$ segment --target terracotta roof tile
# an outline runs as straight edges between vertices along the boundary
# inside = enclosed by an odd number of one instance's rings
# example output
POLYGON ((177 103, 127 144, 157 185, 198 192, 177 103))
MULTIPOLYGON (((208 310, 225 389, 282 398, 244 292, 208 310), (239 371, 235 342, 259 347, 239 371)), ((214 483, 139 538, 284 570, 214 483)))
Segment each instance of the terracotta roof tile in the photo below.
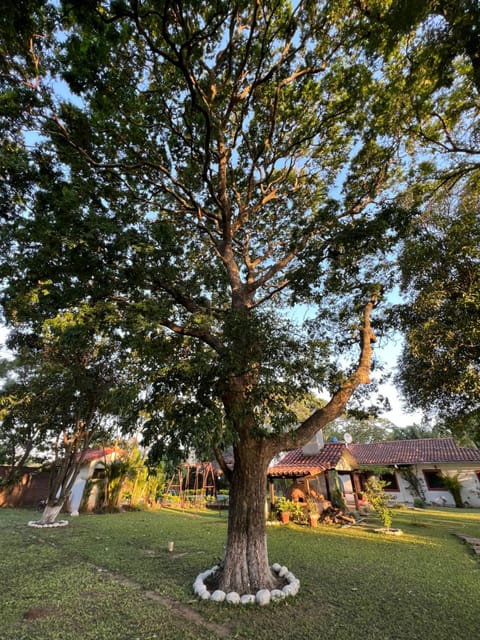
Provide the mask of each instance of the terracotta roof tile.
MULTIPOLYGON (((456 445, 453 438, 430 438, 424 439, 389 441, 365 444, 351 444, 347 447, 349 452, 360 465, 381 465, 431 463, 451 463, 472 462, 480 465, 480 449, 460 447, 456 445)), ((314 475, 336 467, 342 454, 346 447, 345 443, 326 443, 323 448, 318 454, 310 455, 304 455, 301 448, 288 452, 279 462, 268 469, 268 476, 291 476, 314 475)))
POLYGON ((349 450, 360 465, 379 465, 400 464, 478 462, 480 465, 480 449, 460 447, 456 445, 453 438, 431 438, 427 439, 402 440, 367 444, 349 444, 349 450))
POLYGON ((125 452, 115 447, 107 447, 99 449, 91 449, 87 451, 83 459, 83 462, 91 462, 95 460, 102 459, 111 454, 116 452, 119 456, 125 454, 125 452))
POLYGON ((288 475, 292 476, 309 475, 315 475, 329 469, 335 468, 339 461, 345 446, 343 443, 326 443, 323 448, 319 453, 311 455, 304 455, 301 448, 290 451, 276 465, 272 465, 268 470, 268 475, 273 476, 279 476, 288 475))

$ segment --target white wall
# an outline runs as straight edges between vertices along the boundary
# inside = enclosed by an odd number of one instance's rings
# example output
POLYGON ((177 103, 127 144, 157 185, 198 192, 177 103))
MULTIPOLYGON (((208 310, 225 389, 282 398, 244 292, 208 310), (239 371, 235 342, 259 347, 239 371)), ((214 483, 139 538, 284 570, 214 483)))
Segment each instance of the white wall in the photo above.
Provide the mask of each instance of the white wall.
POLYGON ((72 515, 78 515, 87 481, 91 478, 96 468, 104 468, 104 463, 102 459, 96 459, 87 464, 82 465, 76 479, 71 492, 69 503, 69 510, 72 515))
MULTIPOLYGON (((435 489, 429 489, 425 481, 423 470, 437 470, 447 475, 453 476, 457 474, 462 485, 461 497, 468 507, 480 508, 480 483, 475 472, 480 470, 480 465, 474 467, 465 465, 441 464, 427 464, 425 465, 416 465, 413 467, 420 482, 421 487, 425 496, 426 502, 434 504, 454 507, 455 503, 452 495, 444 489, 439 490, 435 489)), ((400 491, 387 491, 394 501, 400 503, 413 504, 416 494, 413 493, 408 482, 395 470, 400 491)))

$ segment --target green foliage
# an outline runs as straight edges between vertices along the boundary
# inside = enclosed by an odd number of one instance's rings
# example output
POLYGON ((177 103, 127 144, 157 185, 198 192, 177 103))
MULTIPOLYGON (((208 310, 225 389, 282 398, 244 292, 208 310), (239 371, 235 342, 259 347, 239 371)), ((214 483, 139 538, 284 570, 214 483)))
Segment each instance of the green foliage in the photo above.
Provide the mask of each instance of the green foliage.
MULTIPOLYGON (((142 413, 145 443, 178 455, 194 446, 202 456, 234 446, 238 462, 250 456, 260 463, 250 471, 249 481, 263 477, 267 457, 307 440, 328 422, 341 415, 355 390, 369 380, 375 324, 372 309, 386 303, 397 246, 417 210, 396 197, 398 181, 404 179, 405 150, 410 153, 419 137, 411 122, 430 105, 428 85, 410 102, 406 69, 382 51, 372 65, 372 43, 364 37, 370 21, 360 7, 345 0, 248 2, 188 2, 159 6, 155 0, 86 3, 45 1, 28 4, 26 21, 35 44, 17 43, 10 19, 0 26, 0 37, 13 52, 5 57, 1 89, 6 105, 1 127, 15 131, 13 143, 0 148, 7 178, 4 201, 13 200, 11 212, 2 221, 1 305, 8 325, 25 325, 27 336, 52 336, 54 351, 60 334, 72 338, 72 352, 79 356, 83 347, 81 321, 91 313, 97 320, 95 335, 120 343, 119 372, 132 360, 133 415, 142 413), (327 389, 332 400, 299 423, 294 409, 312 389, 327 389), (32 104, 25 108, 25 86, 32 104)), ((246 496, 233 490, 231 509, 243 510, 246 496)), ((231 477, 243 473, 240 462, 231 477)), ((381 332, 388 319, 385 315, 378 327, 381 332)))
POLYGON ((406 331, 406 342, 402 359, 401 376, 402 388, 412 404, 439 412, 445 423, 461 435, 464 421, 474 441, 478 440, 478 424, 475 417, 478 407, 480 380, 476 364, 480 358, 478 331, 480 312, 480 276, 478 268, 480 237, 478 233, 480 222, 478 215, 478 195, 461 193, 458 200, 454 195, 443 198, 435 212, 426 217, 416 239, 407 243, 402 258, 405 287, 412 302, 402 313, 402 321, 406 331))
POLYGON ((105 465, 105 493, 102 508, 112 511, 118 508, 123 484, 130 470, 130 461, 127 459, 118 458, 113 460, 105 465))
POLYGON ((283 496, 282 496, 276 501, 275 505, 276 511, 280 514, 285 513, 289 513, 292 508, 294 503, 290 500, 283 496))
POLYGON ((336 470, 330 470, 328 473, 332 504, 336 507, 342 510, 346 508, 345 498, 343 492, 341 482, 338 474, 336 470))
POLYGON ((301 504, 292 500, 290 500, 282 496, 277 500, 275 504, 275 508, 278 514, 286 513, 290 514, 291 519, 295 521, 301 520, 303 516, 303 512, 301 504))
POLYGON ((292 521, 299 524, 305 524, 307 520, 307 511, 305 507, 302 503, 295 502, 290 512, 292 521))
POLYGON ((365 487, 363 494, 381 521, 384 528, 389 529, 391 528, 393 518, 393 514, 392 510, 389 506, 389 496, 384 491, 388 483, 379 479, 372 475, 366 480, 365 487))
POLYGON ((409 490, 414 498, 414 504, 415 500, 419 501, 424 504, 425 502, 425 495, 423 487, 421 482, 413 467, 409 465, 410 466, 402 466, 398 468, 398 472, 402 478, 408 482, 409 486, 409 490))
POLYGON ((450 427, 460 436, 465 434, 478 443, 479 437, 478 426, 463 429, 462 421, 478 411, 478 328, 479 306, 478 250, 479 154, 478 134, 480 79, 477 30, 480 17, 478 2, 471 0, 448 1, 408 0, 401 3, 362 2, 362 12, 369 27, 369 48, 373 57, 380 56, 386 80, 396 84, 396 90, 385 95, 397 105, 400 124, 412 132, 418 144, 407 145, 407 152, 416 159, 409 171, 408 187, 401 198, 405 207, 417 210, 400 257, 404 303, 396 313, 399 328, 406 333, 406 343, 401 365, 400 378, 404 393, 413 407, 421 407, 450 427))
POLYGON ((18 357, 13 361, 8 361, 5 370, 5 376, 0 394, 0 448, 2 463, 11 466, 13 470, 23 464, 32 457, 34 452, 41 455, 45 445, 45 430, 48 426, 52 409, 52 398, 46 394, 39 372, 33 369, 31 359, 18 357))
POLYGON ((452 435, 446 431, 439 425, 431 425, 425 422, 421 424, 414 424, 403 427, 393 427, 391 436, 393 440, 411 440, 425 438, 447 437, 452 435))
POLYGON ((446 489, 450 492, 453 497, 457 508, 464 508, 464 503, 462 499, 461 494, 462 485, 459 479, 458 474, 452 475, 445 474, 441 474, 442 481, 446 489))
POLYGON ((341 375, 332 339, 333 317, 342 316, 339 328, 352 344, 352 326, 358 326, 359 310, 383 274, 384 258, 398 232, 397 218, 370 203, 391 182, 396 144, 377 123, 372 97, 385 89, 373 73, 351 28, 356 14, 346 6, 333 9, 330 3, 266 3, 258 16, 253 6, 224 3, 177 8, 185 18, 142 8, 100 1, 96 10, 69 3, 59 11, 54 3, 46 5, 61 25, 62 38, 46 28, 41 67, 42 99, 25 116, 29 128, 42 132, 30 151, 20 146, 30 171, 35 167, 35 189, 25 188, 14 224, 5 223, 5 245, 9 258, 2 271, 7 284, 3 298, 7 318, 52 318, 61 308, 74 312, 89 300, 109 300, 106 326, 121 320, 124 335, 145 360, 143 376, 147 438, 169 447, 232 444, 238 424, 224 401, 233 377, 256 371, 243 398, 242 420, 247 412, 256 438, 287 432, 297 424, 290 408, 313 386, 336 386, 341 375), (321 301, 322 322, 303 331, 281 316, 282 306, 321 301), (62 95, 56 95, 53 76, 62 78, 62 95), (339 290, 352 296, 343 305, 339 290))
POLYGON ((330 441, 335 437, 339 442, 343 441, 346 433, 350 434, 354 443, 366 443, 377 442, 391 439, 394 428, 393 424, 382 418, 373 416, 359 417, 347 414, 328 425, 323 431, 323 436, 326 441, 330 441))
POLYGON ((462 412, 452 415, 447 415, 436 425, 443 435, 450 436, 454 435, 457 443, 461 446, 468 447, 477 447, 480 443, 480 410, 476 409, 466 413, 462 412))
POLYGON ((130 404, 135 397, 136 387, 129 378, 134 357, 121 352, 119 336, 105 332, 104 322, 109 306, 103 303, 95 306, 84 303, 80 308, 60 312, 41 323, 17 322, 11 334, 9 346, 16 349, 16 358, 10 362, 0 398, 1 408, 0 418, 2 426, 0 440, 8 453, 12 473, 34 453, 38 457, 50 457, 55 459, 50 478, 49 500, 62 502, 71 490, 82 461, 82 456, 88 447, 122 424, 122 418, 131 419, 136 415, 130 404))
POLYGON ((128 446, 121 452, 120 456, 105 466, 106 475, 103 502, 103 507, 110 511, 116 510, 120 505, 121 500, 127 500, 130 506, 135 507, 140 504, 153 505, 159 499, 164 488, 166 479, 162 463, 154 467, 147 466, 147 457, 136 445, 128 446))
POLYGON ((413 504, 415 508, 425 508, 426 504, 425 500, 419 497, 415 497, 414 500, 413 504))

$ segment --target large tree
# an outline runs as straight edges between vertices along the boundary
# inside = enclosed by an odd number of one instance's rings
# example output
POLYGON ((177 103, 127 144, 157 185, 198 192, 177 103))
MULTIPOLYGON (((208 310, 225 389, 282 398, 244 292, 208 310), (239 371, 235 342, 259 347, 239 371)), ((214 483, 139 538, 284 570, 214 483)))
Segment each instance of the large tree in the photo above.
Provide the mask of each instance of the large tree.
POLYGON ((9 284, 4 299, 7 317, 14 317, 18 304, 41 317, 56 308, 71 308, 85 301, 104 299, 115 306, 123 322, 123 334, 144 359, 142 400, 151 401, 147 435, 214 449, 231 483, 227 548, 218 577, 222 589, 246 594, 275 584, 267 556, 264 509, 266 469, 274 454, 306 442, 320 429, 341 414, 357 387, 369 383, 374 336, 372 315, 387 284, 388 255, 404 222, 404 212, 381 201, 382 191, 390 197, 400 130, 394 112, 385 118, 386 88, 378 68, 368 62, 358 27, 363 15, 347 1, 304 0, 291 4, 283 0, 214 2, 72 0, 59 3, 31 2, 57 15, 58 30, 35 31, 21 52, 6 58, 5 90, 11 96, 6 116, 20 128, 38 132, 15 138, 12 152, 15 181, 24 199, 17 198, 4 225, 10 260, 3 273, 9 284), (299 424, 290 408, 314 387, 330 392, 330 399, 299 424), (231 472, 224 463, 220 449, 232 444, 235 462, 231 472))

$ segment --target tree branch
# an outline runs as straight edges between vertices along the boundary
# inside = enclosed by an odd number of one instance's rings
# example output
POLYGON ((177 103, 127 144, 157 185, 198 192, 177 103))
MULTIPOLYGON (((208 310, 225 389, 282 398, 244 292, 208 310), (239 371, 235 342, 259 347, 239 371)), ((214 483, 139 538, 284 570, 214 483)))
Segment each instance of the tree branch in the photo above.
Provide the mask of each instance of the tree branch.
POLYGON ((328 403, 323 407, 317 410, 294 431, 273 436, 272 441, 276 450, 285 450, 304 445, 311 439, 316 432, 341 415, 355 390, 361 385, 370 383, 370 374, 373 351, 372 345, 377 340, 371 326, 371 314, 377 303, 377 295, 373 295, 365 306, 363 324, 360 328, 360 354, 356 369, 353 373, 339 388, 333 395, 328 403))
POLYGON ((217 353, 221 353, 224 348, 223 343, 210 332, 209 331, 196 328, 189 328, 168 320, 159 319, 159 323, 166 328, 171 330, 174 334, 187 336, 199 339, 200 340, 214 349, 217 353))

